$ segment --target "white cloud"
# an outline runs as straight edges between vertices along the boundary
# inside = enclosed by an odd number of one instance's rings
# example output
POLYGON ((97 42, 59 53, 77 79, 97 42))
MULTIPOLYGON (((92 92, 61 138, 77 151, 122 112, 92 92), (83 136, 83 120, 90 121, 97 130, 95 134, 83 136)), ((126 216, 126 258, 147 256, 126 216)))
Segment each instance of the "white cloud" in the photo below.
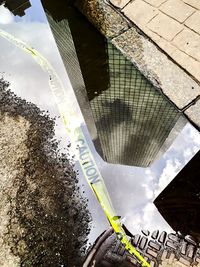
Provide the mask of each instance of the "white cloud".
POLYGON ((153 199, 154 193, 149 184, 145 183, 141 185, 145 190, 145 194, 148 200, 149 198, 149 200, 153 199))
POLYGON ((157 187, 155 191, 155 196, 156 196, 160 193, 161 193, 164 188, 172 181, 181 169, 183 166, 183 164, 176 158, 168 159, 166 162, 165 168, 164 168, 159 180, 158 183, 157 187))
POLYGON ((189 147, 184 150, 183 155, 185 159, 185 163, 187 163, 192 157, 194 153, 193 154, 193 149, 189 147))
MULTIPOLYGON (((52 118, 60 115, 54 101, 49 85, 49 77, 33 59, 32 57, 17 47, 6 40, 0 37, 0 46, 1 50, 0 57, 0 74, 4 72, 3 77, 10 82, 10 89, 17 95, 39 106, 41 110, 49 111, 52 118)), ((74 111, 77 116, 72 122, 73 126, 82 123, 83 120, 67 75, 59 54, 51 32, 48 25, 44 23, 27 21, 25 19, 19 22, 10 21, 10 24, 0 25, 1 29, 13 35, 17 38, 25 42, 37 50, 53 65, 63 82, 67 92, 68 97, 70 101, 70 107, 68 107, 71 112, 74 111)), ((98 203, 84 178, 79 176, 81 183, 81 185, 86 184, 86 196, 90 199, 89 204, 90 210, 94 219, 93 228, 89 239, 92 241, 96 238, 96 233, 100 234, 106 227, 108 227, 106 219, 98 203)), ((58 139, 61 140, 60 144, 63 152, 67 145, 69 140, 66 135, 66 131, 60 118, 58 118, 56 122, 55 134, 58 139)), ((74 151, 70 151, 70 156, 74 155, 74 151)))
MULTIPOLYGON (((4 39, 0 35, 0 45, 1 49, 0 60, 0 73, 4 72, 3 77, 9 81, 11 90, 19 96, 37 105, 43 110, 50 112, 51 117, 57 117, 60 115, 54 100, 49 84, 49 77, 43 70, 34 60, 32 57, 13 44, 4 39)), ((37 50, 49 61, 56 71, 61 79, 66 89, 69 100, 67 106, 70 113, 70 129, 75 128, 83 123, 83 119, 79 110, 76 99, 69 80, 62 62, 53 37, 48 24, 39 22, 33 22, 24 20, 20 22, 13 22, 9 24, 0 25, 0 28, 5 31, 16 37, 16 38, 25 42, 31 47, 35 48, 37 50)), ((67 146, 69 138, 66 135, 66 130, 60 118, 57 118, 57 122, 56 135, 58 139, 61 139, 60 147, 63 148, 67 146)), ((70 150, 70 156, 74 155, 74 151, 70 150)))
POLYGON ((198 151, 200 148, 200 135, 198 131, 192 126, 188 123, 184 128, 170 148, 160 160, 160 161, 155 164, 146 174, 149 178, 150 177, 154 178, 154 198, 158 196, 158 195, 176 176, 179 172, 191 159, 198 151), (160 171, 156 173, 156 178, 153 172, 160 168, 160 171))
POLYGON ((153 173, 153 170, 150 168, 146 169, 145 170, 145 174, 147 177, 148 181, 152 181, 151 182, 155 180, 156 179, 156 175, 154 171, 153 173))
POLYGON ((147 230, 151 231, 151 232, 155 230, 166 231, 171 232, 172 230, 170 226, 168 224, 160 214, 155 206, 152 202, 147 202, 144 206, 137 210, 128 213, 126 217, 126 221, 125 224, 129 230, 133 233, 140 233, 141 230, 147 230))
POLYGON ((193 127, 189 124, 188 124, 186 129, 188 132, 189 137, 194 143, 195 144, 200 147, 200 135, 198 131, 193 127))
MULTIPOLYGON (((156 168, 141 169, 139 168, 111 165, 103 163, 101 170, 104 177, 117 211, 121 215, 127 218, 127 222, 132 228, 137 227, 141 229, 150 229, 154 230, 158 228, 166 230, 168 226, 153 204, 153 198, 165 188, 169 182, 173 179, 183 166, 194 154, 200 148, 200 135, 188 124, 185 128, 181 136, 162 159, 157 163, 156 168)), ((11 86, 17 94, 40 106, 43 109, 49 109, 53 115, 59 115, 53 106, 51 93, 48 86, 48 77, 33 60, 32 58, 4 40, 0 39, 1 54, 0 57, 0 72, 4 71, 8 74, 12 74, 6 78, 11 82, 11 86)), ((49 59, 63 79, 69 95, 69 99, 74 101, 72 101, 77 113, 79 112, 76 103, 72 90, 69 90, 69 81, 67 81, 65 71, 60 60, 58 58, 58 52, 47 24, 34 22, 22 22, 14 23, 12 15, 8 11, 1 7, 0 10, 0 27, 28 43, 32 46, 40 51, 43 55, 49 59)), ((63 137, 63 147, 66 140, 64 135, 65 131, 60 124, 57 130, 57 136, 63 137)), ((95 223, 96 230, 104 217, 101 213, 95 215, 95 223)), ((95 206, 96 211, 93 206, 94 212, 98 213, 100 209, 95 206)))
POLYGON ((9 24, 13 22, 14 21, 14 17, 10 11, 2 5, 1 7, 0 5, 0 24, 9 24))
POLYGON ((147 203, 143 210, 142 222, 143 224, 143 229, 147 229, 151 231, 156 230, 167 230, 171 231, 171 229, 163 218, 160 214, 157 209, 153 203, 149 202, 150 203, 147 203))

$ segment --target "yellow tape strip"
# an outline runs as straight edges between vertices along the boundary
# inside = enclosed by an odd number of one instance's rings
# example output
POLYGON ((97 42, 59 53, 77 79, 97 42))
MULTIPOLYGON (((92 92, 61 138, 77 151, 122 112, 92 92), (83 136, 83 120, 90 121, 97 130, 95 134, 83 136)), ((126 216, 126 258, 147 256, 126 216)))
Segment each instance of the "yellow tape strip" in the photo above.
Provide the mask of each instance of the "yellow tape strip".
POLYGON ((150 265, 139 253, 131 244, 128 239, 125 233, 121 223, 113 208, 112 203, 102 177, 99 171, 87 142, 80 126, 76 128, 70 122, 76 119, 76 114, 73 113, 73 111, 69 112, 70 108, 69 109, 70 103, 65 90, 61 81, 59 77, 56 72, 47 59, 42 56, 39 52, 32 48, 22 41, 18 39, 6 32, 0 29, 0 36, 6 39, 13 44, 32 56, 34 59, 49 76, 49 81, 50 87, 63 120, 66 129, 69 136, 71 140, 74 151, 78 148, 79 154, 79 162, 82 169, 84 175, 87 181, 95 194, 107 217, 110 223, 117 235, 121 242, 129 253, 135 256, 138 260, 141 265, 144 266, 150 267, 150 265))

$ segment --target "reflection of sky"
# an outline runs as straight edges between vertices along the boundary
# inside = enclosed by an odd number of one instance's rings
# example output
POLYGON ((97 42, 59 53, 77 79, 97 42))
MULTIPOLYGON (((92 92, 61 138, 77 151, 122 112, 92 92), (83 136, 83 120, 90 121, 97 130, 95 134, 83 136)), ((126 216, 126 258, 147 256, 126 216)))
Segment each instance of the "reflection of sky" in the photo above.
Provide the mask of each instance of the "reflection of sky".
MULTIPOLYGON (((142 229, 169 229, 168 225, 159 214, 152 203, 154 199, 198 150, 200 147, 200 134, 188 123, 179 136, 171 147, 160 160, 155 162, 151 167, 146 169, 107 164, 101 160, 98 155, 95 156, 109 191, 115 207, 119 215, 123 216, 127 226, 131 230, 142 229)), ((11 89, 18 95, 36 104, 43 110, 49 110, 52 117, 59 115, 48 86, 48 77, 34 61, 31 57, 1 38, 0 43, 1 52, 0 57, 0 72, 5 72, 4 76, 11 84, 11 89)), ((26 15, 22 18, 13 17, 9 12, 0 6, 0 28, 12 34, 28 43, 46 57, 51 63, 57 71, 62 79, 73 107, 76 111, 78 116, 80 117, 78 106, 73 94, 69 80, 66 74, 51 33, 49 27, 46 22, 39 0, 32 0, 32 8, 26 10, 26 15)), ((108 225, 104 215, 89 187, 86 185, 81 188, 89 198, 89 207, 93 216, 93 228, 91 234, 91 241, 108 225)), ((57 118, 56 136, 62 140, 61 146, 66 147, 68 138, 65 133, 65 130, 59 118, 57 118)), ((91 146, 92 151, 95 152, 88 133, 84 127, 85 133, 91 146)), ((80 174, 80 184, 86 184, 82 176, 80 174)))
POLYGON ((46 21, 47 21, 42 8, 40 0, 29 0, 32 6, 32 8, 27 9, 25 12, 26 16, 25 17, 21 17, 17 16, 13 19, 17 22, 22 21, 25 19, 25 21, 37 22, 46 23, 46 21))

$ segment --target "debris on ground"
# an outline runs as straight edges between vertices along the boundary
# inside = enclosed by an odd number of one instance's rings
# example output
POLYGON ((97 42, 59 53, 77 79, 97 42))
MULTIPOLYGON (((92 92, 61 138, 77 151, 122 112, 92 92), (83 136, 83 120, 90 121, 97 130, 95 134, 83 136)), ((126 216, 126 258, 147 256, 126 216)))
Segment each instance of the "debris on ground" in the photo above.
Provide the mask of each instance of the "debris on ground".
POLYGON ((55 121, 33 104, 21 99, 11 92, 9 88, 9 84, 1 78, 0 83, 0 188, 0 267, 16 267, 20 266, 25 267, 31 266, 32 267, 55 267, 59 266, 68 267, 80 267, 86 249, 87 237, 90 231, 90 224, 91 218, 87 206, 87 200, 81 196, 78 185, 78 179, 73 167, 68 158, 65 154, 59 152, 58 143, 55 138, 54 133, 55 121))

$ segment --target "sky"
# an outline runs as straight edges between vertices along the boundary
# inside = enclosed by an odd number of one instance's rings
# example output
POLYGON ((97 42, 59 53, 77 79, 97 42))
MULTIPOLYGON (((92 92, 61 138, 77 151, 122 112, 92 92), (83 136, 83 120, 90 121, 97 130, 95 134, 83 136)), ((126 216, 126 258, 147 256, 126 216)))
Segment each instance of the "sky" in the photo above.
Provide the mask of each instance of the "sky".
MULTIPOLYGON (((110 164, 108 164, 101 159, 95 151, 88 132, 84 126, 85 134, 103 176, 115 208, 118 215, 122 216, 125 223, 129 230, 135 232, 143 229, 154 230, 158 229, 163 230, 171 230, 168 225, 159 213, 153 204, 153 201, 158 195, 200 148, 200 135, 198 131, 188 123, 187 123, 172 145, 164 155, 149 168, 140 168, 110 164)), ((61 141, 60 145, 63 150, 68 146, 69 139, 59 116, 58 110, 54 101, 49 87, 47 74, 35 63, 31 57, 12 44, 0 37, 0 72, 11 84, 10 89, 19 96, 34 103, 43 110, 48 110, 52 117, 56 117, 56 137, 61 141)), ((48 59, 59 75, 65 87, 73 109, 82 124, 84 125, 84 121, 82 117, 68 77, 59 54, 54 40, 41 5, 39 0, 34 0, 31 7, 26 12, 26 16, 22 17, 15 17, 6 9, 2 5, 0 8, 0 29, 4 30, 29 44, 37 50, 48 59)), ((89 198, 89 208, 93 216, 92 230, 90 236, 91 243, 109 225, 95 197, 80 172, 79 176, 81 188, 87 198, 89 198)))

